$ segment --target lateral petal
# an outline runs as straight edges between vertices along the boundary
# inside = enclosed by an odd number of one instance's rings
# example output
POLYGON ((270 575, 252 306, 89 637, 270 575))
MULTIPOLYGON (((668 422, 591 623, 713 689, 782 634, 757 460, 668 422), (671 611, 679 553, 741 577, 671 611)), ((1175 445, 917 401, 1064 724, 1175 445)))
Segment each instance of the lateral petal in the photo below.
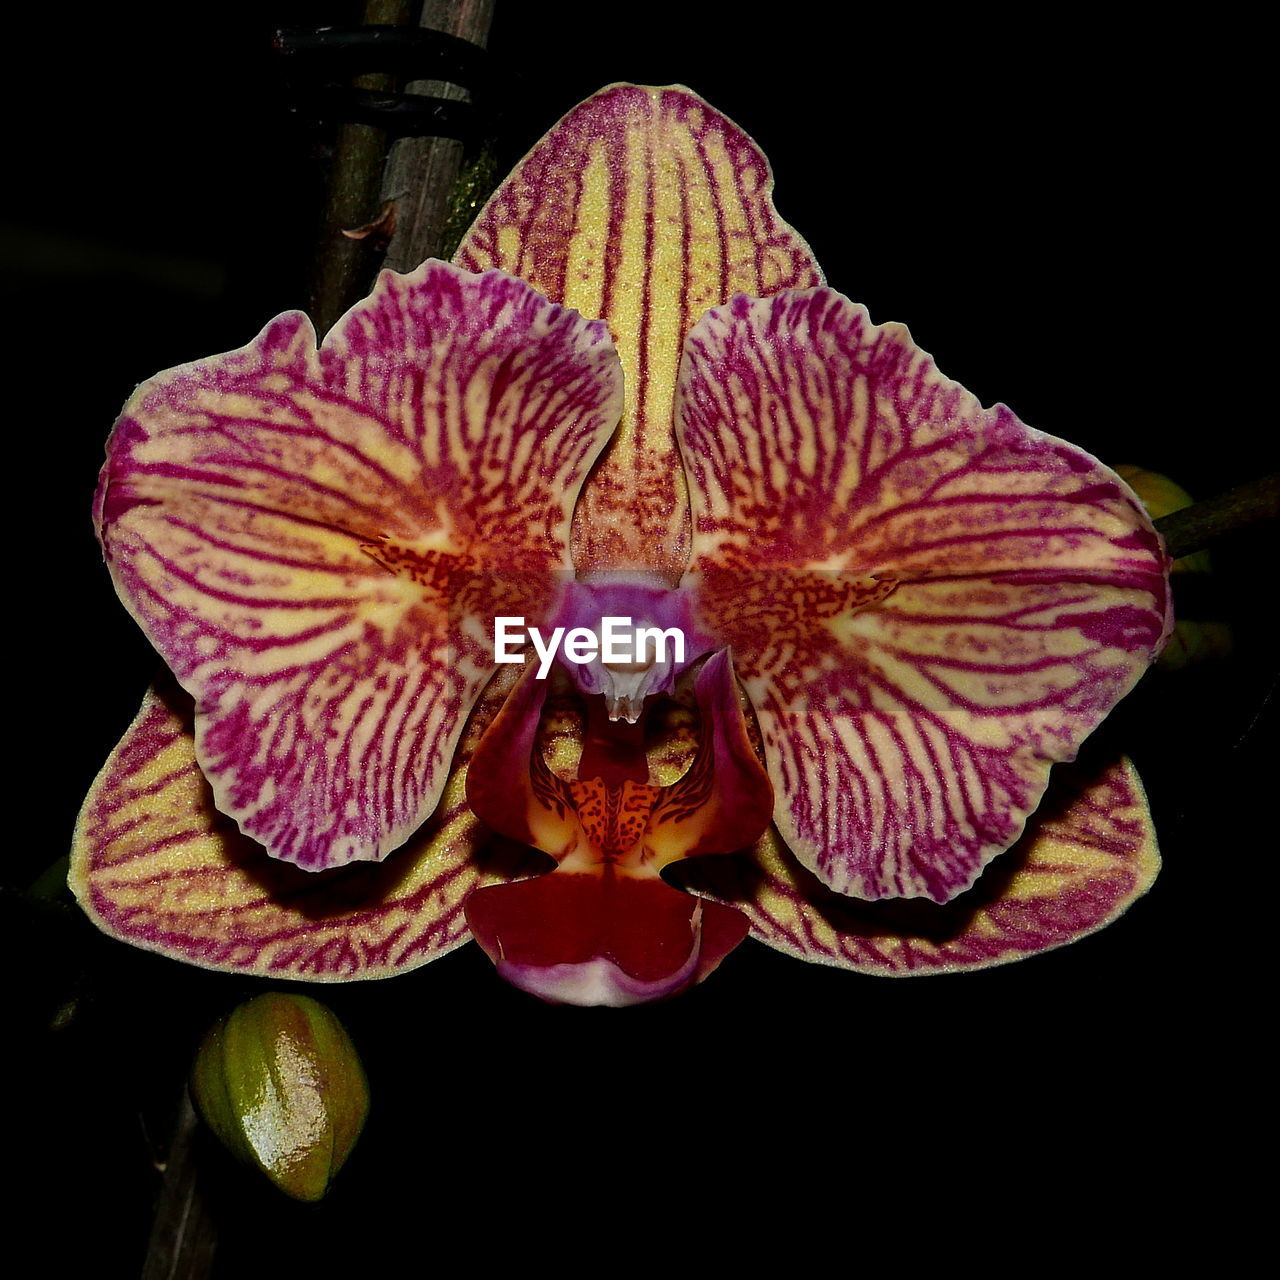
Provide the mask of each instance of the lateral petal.
POLYGON ((473 271, 495 266, 527 280, 547 296, 608 323, 626 375, 626 405, 620 430, 584 489, 574 527, 574 560, 579 570, 656 569, 674 583, 688 562, 688 498, 670 421, 682 343, 702 312, 741 292, 760 296, 821 283, 821 273, 803 239, 777 217, 772 202, 772 176, 765 157, 745 133, 683 86, 658 88, 619 84, 607 87, 567 114, 533 149, 489 201, 456 254, 455 261, 473 271))
POLYGON ((138 390, 113 431, 95 505, 104 549, 121 597, 197 703, 197 755, 219 807, 275 856, 313 870, 381 856, 404 841, 435 808, 468 710, 493 669, 490 634, 496 613, 542 617, 558 594, 556 574, 568 569, 568 526, 578 487, 621 412, 621 375, 605 328, 549 302, 524 283, 494 271, 478 277, 437 261, 401 278, 385 272, 371 296, 340 321, 317 354, 309 321, 295 313, 275 319, 249 347, 159 375, 138 390))
POLYGON ((1138 774, 1127 758, 1114 758, 1101 767, 1060 766, 1042 805, 1019 842, 966 893, 945 905, 922 902, 860 902, 830 891, 796 861, 772 831, 746 856, 681 864, 681 884, 745 913, 751 921, 751 937, 805 960, 870 974, 900 976, 963 971, 1002 964, 1075 941, 1111 923, 1152 886, 1160 865, 1153 825, 1138 774))
POLYGON ((127 943, 206 968, 311 981, 341 981, 384 977, 412 969, 455 948, 469 938, 462 905, 473 889, 532 871, 480 826, 465 802, 465 761, 512 682, 504 671, 483 694, 438 809, 403 849, 386 861, 312 873, 268 858, 218 810, 195 760, 191 698, 171 683, 149 691, 138 715, 93 785, 79 818, 72 851, 70 884, 87 915, 105 932, 127 943))
POLYGON ((987 412, 961 387, 944 379, 900 326, 871 326, 864 310, 829 289, 816 289, 760 301, 743 297, 703 317, 685 347, 677 420, 693 497, 695 544, 692 572, 704 627, 733 648, 735 665, 756 709, 774 787, 778 830, 799 860, 836 891, 864 898, 928 896, 942 903, 969 886, 989 859, 1013 843, 1043 792, 1052 762, 1072 759, 1080 742, 1139 677, 1167 634, 1171 622, 1164 551, 1142 507, 1118 477, 1075 447, 1024 426, 1003 405, 987 412))

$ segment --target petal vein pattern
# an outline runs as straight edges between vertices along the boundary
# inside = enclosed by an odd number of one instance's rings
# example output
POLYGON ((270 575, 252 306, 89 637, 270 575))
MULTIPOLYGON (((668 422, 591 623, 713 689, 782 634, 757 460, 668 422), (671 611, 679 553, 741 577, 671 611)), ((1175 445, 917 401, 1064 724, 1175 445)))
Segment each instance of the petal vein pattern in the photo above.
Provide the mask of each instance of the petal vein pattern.
POLYGON ((686 342, 676 417, 693 505, 694 557, 691 569, 705 628, 732 646, 736 668, 756 708, 777 799, 774 821, 798 859, 837 892, 864 898, 926 896, 943 903, 973 883, 986 861, 1014 843, 1045 788, 1052 762, 1072 759, 1080 742, 1140 676, 1171 626, 1164 551, 1141 506, 1119 477, 1076 448, 1023 425, 1003 405, 986 411, 963 388, 943 378, 900 326, 873 327, 862 308, 826 288, 755 300, 742 296, 704 316, 686 342))
POLYGON ((496 839, 471 813, 465 798, 466 767, 482 733, 513 685, 515 672, 506 667, 486 686, 460 743, 439 806, 398 855, 379 864, 358 863, 316 874, 264 856, 261 847, 238 832, 229 818, 218 812, 195 759, 191 698, 167 679, 146 695, 140 712, 93 785, 78 820, 72 849, 70 884, 85 912, 108 934, 136 946, 205 968, 308 981, 345 981, 393 976, 435 959, 470 939, 463 912, 465 900, 478 887, 535 873, 541 860, 496 839))
POLYGON ((966 971, 1010 962, 1073 942, 1110 924, 1154 884, 1161 862, 1141 782, 1130 760, 1112 757, 1057 769, 1044 800, 1017 843, 970 890, 944 906, 925 901, 865 903, 834 893, 798 864, 772 832, 763 836, 746 856, 736 859, 709 859, 682 866, 681 884, 743 912, 750 919, 752 937, 804 960, 870 974, 893 976, 966 971))
POLYGON ((549 302, 523 282, 496 272, 473 275, 442 263, 428 263, 407 277, 384 273, 372 295, 342 319, 317 351, 309 322, 300 313, 280 316, 243 350, 164 373, 138 389, 113 432, 96 502, 100 536, 120 595, 197 704, 197 755, 219 807, 275 856, 314 869, 380 857, 400 844, 434 809, 465 717, 492 670, 491 619, 504 612, 538 621, 553 608, 568 561, 569 524, 577 489, 621 414, 621 372, 605 327, 549 302))
POLYGON ((547 296, 608 323, 626 375, 626 403, 620 428, 584 490, 573 530, 573 560, 580 572, 636 568, 659 572, 674 584, 687 565, 689 552, 687 499, 671 418, 682 344, 699 315, 741 293, 761 296, 822 283, 822 275, 805 241, 777 215, 772 203, 773 179, 765 156, 743 131, 687 88, 609 85, 566 115, 532 150, 489 201, 458 250, 457 263, 473 270, 495 266, 527 280, 547 296))

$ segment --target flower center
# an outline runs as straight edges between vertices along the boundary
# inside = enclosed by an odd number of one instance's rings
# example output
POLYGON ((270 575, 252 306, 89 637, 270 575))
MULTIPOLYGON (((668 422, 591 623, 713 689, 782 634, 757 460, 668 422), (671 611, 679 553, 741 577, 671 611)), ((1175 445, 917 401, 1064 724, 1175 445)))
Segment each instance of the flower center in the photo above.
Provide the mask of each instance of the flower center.
POLYGON ((699 634, 692 623, 691 603, 687 591, 658 582, 654 575, 615 573, 571 584, 557 620, 568 628, 585 627, 597 637, 596 654, 584 662, 564 662, 575 684, 585 694, 602 694, 609 721, 639 722, 647 696, 674 691, 675 677, 715 646, 710 639, 699 634))
POLYGON ((602 636, 599 678, 609 721, 622 719, 633 725, 639 721, 646 693, 670 688, 676 667, 684 665, 686 642, 682 631, 674 635, 652 626, 634 626, 623 649, 607 646, 602 636), (611 661, 608 654, 622 651, 631 656, 611 661))

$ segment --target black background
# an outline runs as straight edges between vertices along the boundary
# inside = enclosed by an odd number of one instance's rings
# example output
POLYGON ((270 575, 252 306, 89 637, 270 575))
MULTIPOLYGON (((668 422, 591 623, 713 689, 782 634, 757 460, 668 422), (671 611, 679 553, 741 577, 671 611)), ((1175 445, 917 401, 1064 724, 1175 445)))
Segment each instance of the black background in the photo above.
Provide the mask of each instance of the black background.
MULTIPOLYGON (((913 1251, 955 1204, 990 1189, 962 1238, 981 1244, 1042 1216, 1056 1258, 1088 1253, 1094 1229, 1149 1202, 1170 1212, 1205 1166, 1188 1151, 1235 1123, 1255 1033, 1235 975, 1260 868, 1273 852, 1274 642, 1266 631, 1275 549, 1254 536, 1220 549, 1214 610, 1237 627, 1233 658, 1211 671, 1147 681, 1101 731, 1134 754, 1150 789, 1167 865, 1160 883, 1117 925, 1068 949, 989 973, 896 982, 808 966, 748 943, 703 986, 667 1005, 623 1011, 548 1008, 502 984, 473 947, 396 980, 322 990, 365 1053, 376 1101, 363 1142, 323 1206, 297 1207, 206 1153, 222 1275, 256 1275, 284 1265, 327 1276, 394 1243, 435 1267, 454 1246, 470 1268, 510 1270, 499 1258, 563 1258, 606 1230, 613 1253, 665 1249, 671 1265, 743 1251, 799 1269, 809 1237, 833 1236, 852 1261, 864 1236, 913 1251)), ((568 108, 612 80, 687 84, 745 128, 772 159, 779 212, 809 240, 831 284, 868 305, 874 320, 903 320, 948 376, 1113 463, 1142 462, 1205 496, 1274 467, 1274 414, 1258 339, 1238 308, 1257 276, 1255 85, 1245 42, 1168 22, 1153 31, 1076 10, 946 23, 793 4, 764 24, 743 6, 527 4, 498 0, 487 103, 509 167, 568 108)), ((159 369, 243 344, 277 311, 303 306, 320 189, 316 134, 291 112, 269 38, 275 25, 352 20, 350 5, 227 5, 166 13, 73 11, 64 31, 17 38, 0 256, 7 277, 10 555, 21 576, 9 617, 13 786, 6 883, 22 887, 65 851, 79 800, 135 710, 155 658, 116 600, 91 535, 88 506, 110 422, 135 384, 159 369)), ((55 1267, 93 1259, 110 1274, 134 1274, 146 1240, 168 1127, 191 1049, 209 1021, 263 985, 185 968, 101 939, 72 912, 16 904, 10 989, 18 1008, 19 1116, 36 1124, 9 1152, 39 1204, 68 1227, 39 1237, 55 1267)))

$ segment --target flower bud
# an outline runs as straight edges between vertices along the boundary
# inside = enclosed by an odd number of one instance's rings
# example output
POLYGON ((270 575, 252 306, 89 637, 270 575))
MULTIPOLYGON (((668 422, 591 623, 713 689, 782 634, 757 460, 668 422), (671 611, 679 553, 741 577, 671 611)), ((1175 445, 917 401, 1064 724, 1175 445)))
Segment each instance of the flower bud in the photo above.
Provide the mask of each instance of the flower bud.
POLYGON ((281 1190, 297 1200, 319 1200, 355 1145, 368 1111, 368 1089, 360 1059, 343 1026, 327 1007, 306 996, 270 992, 240 1005, 208 1033, 197 1054, 191 1078, 193 1100, 205 1120, 227 1148, 240 1159, 261 1169, 281 1190))

